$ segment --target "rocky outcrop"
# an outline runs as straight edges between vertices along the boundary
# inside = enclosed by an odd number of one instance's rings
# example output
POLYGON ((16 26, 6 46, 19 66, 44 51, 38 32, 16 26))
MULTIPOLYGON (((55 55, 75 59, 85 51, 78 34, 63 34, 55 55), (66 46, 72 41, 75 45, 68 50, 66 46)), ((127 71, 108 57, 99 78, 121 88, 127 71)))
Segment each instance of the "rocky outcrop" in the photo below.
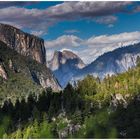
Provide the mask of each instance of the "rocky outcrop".
POLYGON ((73 76, 76 73, 85 66, 84 62, 75 54, 73 52, 66 50, 62 50, 64 51, 56 51, 55 50, 54 55, 52 59, 49 63, 49 65, 48 65, 50 69, 54 72, 54 74, 58 80, 61 86, 64 87, 65 87, 70 80, 73 76))
MULTIPOLYGON (((80 57, 79 57, 71 51, 67 50, 62 50, 64 51, 55 51, 54 54, 53 59, 49 62, 49 66, 53 71, 58 70, 61 66, 62 65, 66 65, 66 64, 71 66, 72 68, 72 66, 78 69, 83 69, 81 68, 85 67, 85 65, 83 61, 82 61, 80 57)), ((67 71, 66 67, 65 70, 66 71, 67 71)))
POLYGON ((82 126, 78 123, 77 124, 73 123, 72 124, 72 120, 68 119, 66 115, 66 112, 62 112, 55 118, 54 116, 52 119, 53 123, 54 122, 57 120, 58 121, 57 124, 59 127, 59 124, 65 124, 65 127, 61 128, 56 130, 58 134, 58 136, 60 139, 67 138, 71 135, 73 135, 80 130, 82 126))
POLYGON ((82 125, 76 124, 77 125, 71 124, 67 124, 69 125, 60 131, 58 133, 60 139, 66 138, 70 135, 73 135, 80 130, 81 126, 82 125))
POLYGON ((31 70, 30 72, 34 81, 39 84, 44 88, 46 88, 51 87, 54 91, 58 91, 61 90, 60 86, 57 81, 53 75, 48 75, 48 71, 45 70, 40 72, 39 71, 31 70))
POLYGON ((0 40, 6 44, 9 47, 15 50, 22 55, 31 57, 33 59, 40 63, 44 64, 46 63, 46 59, 45 55, 46 55, 44 44, 44 40, 32 35, 26 33, 16 28, 9 25, 4 24, 0 24, 0 40))
POLYGON ((110 106, 113 110, 117 109, 118 105, 123 105, 124 108, 127 108, 128 104, 127 101, 129 97, 130 99, 130 95, 128 94, 127 93, 124 97, 123 95, 118 93, 119 94, 115 94, 113 95, 112 93, 111 98, 110 106))
POLYGON ((6 72, 2 64, 0 64, 0 77, 1 77, 6 80, 8 79, 7 73, 6 72))

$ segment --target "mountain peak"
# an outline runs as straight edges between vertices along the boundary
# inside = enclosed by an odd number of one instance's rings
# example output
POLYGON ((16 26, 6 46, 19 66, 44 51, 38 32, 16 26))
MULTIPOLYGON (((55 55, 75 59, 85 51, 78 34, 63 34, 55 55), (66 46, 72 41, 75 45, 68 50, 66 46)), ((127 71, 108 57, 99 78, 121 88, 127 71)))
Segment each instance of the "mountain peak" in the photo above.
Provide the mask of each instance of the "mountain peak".
POLYGON ((62 53, 65 58, 70 59, 79 58, 80 59, 75 53, 69 50, 62 50, 62 53))
POLYGON ((58 80, 60 84, 62 87, 66 86, 67 82, 72 78, 72 76, 85 66, 84 62, 83 62, 79 56, 78 56, 73 52, 69 50, 63 50, 61 51, 56 51, 55 50, 54 55, 52 59, 49 63, 49 67, 54 73, 54 74, 58 80))
POLYGON ((78 56, 73 52, 69 50, 63 50, 61 51, 55 51, 52 59, 49 63, 49 66, 53 71, 59 69, 59 67, 62 63, 62 65, 66 63, 68 62, 66 61, 78 61, 74 63, 78 65, 76 66, 80 69, 86 66, 85 65, 84 63, 79 56, 78 56))

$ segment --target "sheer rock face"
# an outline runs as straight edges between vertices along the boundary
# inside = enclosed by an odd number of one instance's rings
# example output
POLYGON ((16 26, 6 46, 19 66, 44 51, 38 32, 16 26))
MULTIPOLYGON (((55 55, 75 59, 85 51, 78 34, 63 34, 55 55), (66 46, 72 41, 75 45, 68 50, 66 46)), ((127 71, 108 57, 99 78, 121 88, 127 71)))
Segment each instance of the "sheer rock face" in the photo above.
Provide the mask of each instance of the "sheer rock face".
POLYGON ((71 51, 65 50, 61 51, 63 52, 59 51, 55 51, 54 54, 53 58, 52 59, 49 63, 49 67, 54 71, 59 69, 62 65, 67 65, 65 64, 69 65, 67 64, 68 62, 70 66, 75 68, 76 69, 81 69, 86 66, 85 65, 84 63, 79 56, 78 56, 71 51))
POLYGON ((55 76, 58 80, 61 86, 64 88, 71 79, 75 73, 76 73, 85 66, 84 62, 75 54, 73 52, 66 50, 61 51, 63 52, 60 51, 56 51, 55 50, 54 55, 51 61, 49 62, 48 63, 48 67, 53 71, 55 76))
POLYGON ((46 62, 45 53, 46 55, 44 44, 44 40, 32 35, 25 33, 22 31, 16 28, 9 25, 1 24, 0 25, 0 40, 4 42, 7 46, 15 50, 22 55, 26 56, 30 56, 33 59, 40 63, 45 64, 46 62))

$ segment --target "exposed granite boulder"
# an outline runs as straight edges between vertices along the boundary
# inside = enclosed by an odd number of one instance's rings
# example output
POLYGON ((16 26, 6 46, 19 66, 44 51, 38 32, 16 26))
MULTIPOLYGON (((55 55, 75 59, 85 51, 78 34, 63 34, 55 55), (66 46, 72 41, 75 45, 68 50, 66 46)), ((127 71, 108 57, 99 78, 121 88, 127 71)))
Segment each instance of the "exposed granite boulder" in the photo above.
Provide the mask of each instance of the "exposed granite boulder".
MULTIPOLYGON (((68 136, 73 135, 80 130, 82 126, 81 125, 77 123, 77 124, 72 123, 72 120, 68 119, 66 116, 65 112, 60 113, 57 118, 58 119, 62 121, 60 122, 67 125, 63 128, 58 130, 57 130, 59 138, 61 139, 66 138, 68 138, 68 136)), ((56 118, 52 118, 53 121, 56 121, 56 118)), ((58 121, 57 124, 58 125, 59 125, 58 121)))
POLYGON ((111 108, 116 109, 120 103, 121 104, 122 104, 124 108, 127 108, 128 103, 127 102, 127 98, 129 98, 129 95, 123 96, 123 95, 118 93, 118 94, 111 95, 111 99, 110 106, 111 108))

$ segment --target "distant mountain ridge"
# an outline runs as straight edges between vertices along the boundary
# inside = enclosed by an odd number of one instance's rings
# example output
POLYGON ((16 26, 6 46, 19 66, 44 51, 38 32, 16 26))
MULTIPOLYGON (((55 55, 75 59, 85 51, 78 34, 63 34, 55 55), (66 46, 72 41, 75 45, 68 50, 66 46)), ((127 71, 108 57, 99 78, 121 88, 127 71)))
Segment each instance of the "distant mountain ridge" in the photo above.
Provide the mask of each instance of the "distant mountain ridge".
POLYGON ((127 46, 116 49, 114 51, 108 52, 100 56, 94 61, 90 64, 85 67, 76 75, 75 76, 76 79, 79 79, 88 74, 93 74, 91 75, 97 76, 101 78, 103 78, 107 75, 109 74, 110 75, 124 72, 128 70, 128 69, 136 66, 137 57, 140 56, 140 43, 138 43, 136 44, 127 46))
POLYGON ((105 53, 97 58, 96 60, 91 63, 87 65, 84 64, 80 57, 79 57, 72 52, 68 51, 60 52, 62 51, 56 51, 54 54, 53 58, 49 63, 49 67, 54 73, 54 74, 63 88, 64 87, 68 84, 68 82, 74 83, 72 82, 83 79, 86 75, 90 74, 96 77, 98 77, 102 79, 107 75, 112 75, 124 72, 128 70, 130 68, 132 68, 136 66, 137 57, 140 56, 140 43, 139 43, 131 45, 122 47, 121 47, 110 52, 105 53))
POLYGON ((71 51, 67 50, 62 50, 64 51, 55 51, 52 60, 48 62, 48 67, 53 71, 55 76, 58 80, 61 86, 63 87, 67 86, 66 85, 69 81, 74 75, 75 74, 81 69, 86 66, 85 65, 84 62, 79 58, 81 57, 79 57, 71 51))
MULTIPOLYGON (((59 51, 55 51, 52 60, 48 62, 48 67, 53 71, 54 75, 54 77, 52 73, 47 67, 46 58, 46 50, 44 44, 44 40, 33 35, 31 35, 22 31, 21 30, 9 25, 4 24, 0 24, 0 41, 4 42, 7 46, 15 51, 19 54, 34 60, 45 66, 46 68, 47 73, 45 75, 44 70, 40 73, 41 74, 35 72, 35 70, 30 72, 34 81, 41 84, 44 88, 48 87, 52 87, 54 89, 60 89, 59 83, 63 88, 68 84, 66 83, 70 82, 72 80, 77 80, 82 78, 88 74, 93 74, 91 75, 97 76, 102 79, 103 78, 107 75, 109 74, 110 75, 124 72, 128 70, 128 69, 136 66, 137 57, 140 56, 140 43, 119 48, 111 52, 108 52, 99 57, 94 61, 91 64, 85 65, 81 58, 75 54, 71 51, 67 50, 59 51), (45 78, 42 78, 42 74, 43 76, 45 78), (55 78, 56 76, 57 80, 55 78)), ((0 75, 6 77, 6 72, 4 76, 3 73, 4 75, 4 70, 1 65, 0 75)))

